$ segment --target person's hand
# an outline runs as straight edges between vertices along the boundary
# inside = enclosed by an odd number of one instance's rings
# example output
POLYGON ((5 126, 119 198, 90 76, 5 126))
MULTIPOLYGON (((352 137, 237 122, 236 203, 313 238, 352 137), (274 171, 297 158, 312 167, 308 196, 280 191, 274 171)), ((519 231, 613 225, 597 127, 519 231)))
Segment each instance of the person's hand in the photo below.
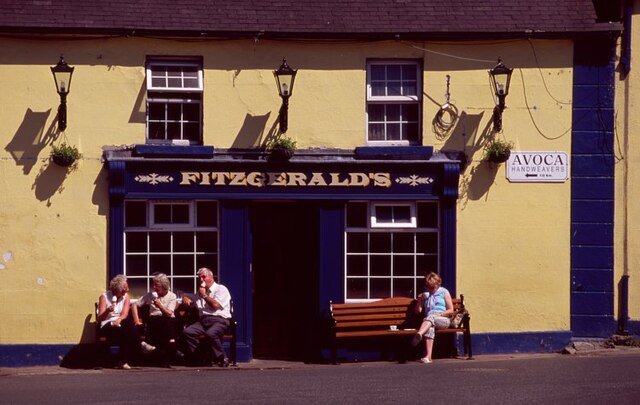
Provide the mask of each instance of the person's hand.
POLYGON ((185 296, 183 297, 182 298, 182 303, 188 306, 191 305, 192 302, 189 297, 185 296))
POLYGON ((134 321, 135 326, 138 326, 143 325, 143 322, 139 319, 136 321, 134 321))
POLYGON ((198 290, 198 294, 201 298, 205 298, 208 294, 207 295, 206 287, 199 287, 198 290))
POLYGON ((117 327, 121 325, 122 319, 118 318, 116 320, 112 321, 112 325, 117 327))

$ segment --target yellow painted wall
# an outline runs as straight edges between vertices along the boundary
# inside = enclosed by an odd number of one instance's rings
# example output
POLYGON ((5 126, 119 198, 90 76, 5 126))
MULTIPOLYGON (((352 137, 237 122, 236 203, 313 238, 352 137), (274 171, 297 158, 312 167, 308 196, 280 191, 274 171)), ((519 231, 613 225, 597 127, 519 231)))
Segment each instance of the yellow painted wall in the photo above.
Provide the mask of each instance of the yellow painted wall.
MULTIPOLYGON (((628 314, 631 321, 637 322, 640 318, 640 283, 638 283, 638 270, 640 266, 640 252, 637 248, 640 244, 640 206, 636 203, 640 198, 640 141, 638 137, 640 130, 640 117, 637 112, 640 107, 640 74, 637 61, 640 56, 640 45, 638 41, 640 30, 640 1, 634 1, 633 8, 631 39, 631 72, 625 77, 621 77, 618 73, 616 82, 615 119, 615 130, 614 153, 616 157, 615 226, 614 290, 617 298, 617 286, 623 275, 629 275, 629 299, 628 314)), ((616 297, 614 308, 617 318, 619 310, 616 297)))
POLYGON ((284 57, 299 71, 290 104, 289 133, 301 146, 348 148, 365 145, 365 68, 367 58, 419 58, 424 62, 424 144, 447 150, 465 150, 471 161, 462 175, 458 208, 458 291, 464 293, 473 315, 475 332, 569 330, 569 253, 570 181, 559 184, 510 184, 505 178, 505 166, 491 167, 480 161, 494 102, 487 75, 499 55, 515 71, 505 113, 503 138, 514 141, 517 151, 570 151, 571 102, 572 86, 572 46, 570 41, 504 41, 459 43, 361 42, 198 41, 178 41, 135 38, 110 39, 38 40, 0 39, 0 83, 4 96, 0 98, 0 225, 0 253, 13 253, 0 273, 0 344, 29 343, 73 343, 92 340, 93 304, 107 283, 107 175, 100 160, 103 146, 144 143, 144 64, 146 55, 201 55, 204 60, 204 143, 221 148, 258 146, 274 128, 280 103, 272 73, 284 57), (68 101, 68 127, 64 137, 79 147, 84 156, 77 170, 68 173, 47 161, 51 142, 57 142, 54 122, 58 101, 49 67, 56 63, 61 52, 75 69, 68 101), (447 136, 432 132, 431 121, 445 99, 446 75, 450 75, 451 101, 464 116, 447 136), (27 303, 17 308, 16 301, 27 303))

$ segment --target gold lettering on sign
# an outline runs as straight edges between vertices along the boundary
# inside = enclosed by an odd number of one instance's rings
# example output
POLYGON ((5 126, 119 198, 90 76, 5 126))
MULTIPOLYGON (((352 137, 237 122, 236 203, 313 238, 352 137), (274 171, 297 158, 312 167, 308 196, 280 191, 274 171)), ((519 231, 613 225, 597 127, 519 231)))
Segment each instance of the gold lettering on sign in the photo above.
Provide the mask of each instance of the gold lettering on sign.
POLYGON ((181 173, 180 185, 215 186, 231 186, 256 187, 260 188, 265 186, 284 187, 367 187, 371 186, 376 187, 389 188, 393 184, 390 173, 362 173, 358 172, 348 173, 329 173, 315 172, 308 174, 300 172, 209 172, 185 171, 181 173))

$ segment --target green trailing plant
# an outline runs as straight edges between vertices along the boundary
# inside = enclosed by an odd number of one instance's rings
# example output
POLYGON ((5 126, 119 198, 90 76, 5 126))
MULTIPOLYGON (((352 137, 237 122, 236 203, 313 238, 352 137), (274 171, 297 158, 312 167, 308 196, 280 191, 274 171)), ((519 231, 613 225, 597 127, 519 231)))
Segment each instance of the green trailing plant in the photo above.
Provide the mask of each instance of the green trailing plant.
POLYGON ((297 143, 294 139, 286 136, 280 136, 270 140, 266 146, 270 153, 270 158, 274 160, 286 160, 290 159, 293 155, 296 149, 297 143))
POLYGON ((508 160, 509 157, 514 146, 512 142, 503 141, 498 139, 495 139, 486 146, 484 150, 484 158, 487 162, 498 163, 502 163, 508 160))
POLYGON ((57 164, 63 167, 68 167, 74 164, 82 156, 78 149, 74 146, 68 144, 65 142, 60 143, 62 144, 57 145, 53 145, 51 151, 51 159, 57 164))

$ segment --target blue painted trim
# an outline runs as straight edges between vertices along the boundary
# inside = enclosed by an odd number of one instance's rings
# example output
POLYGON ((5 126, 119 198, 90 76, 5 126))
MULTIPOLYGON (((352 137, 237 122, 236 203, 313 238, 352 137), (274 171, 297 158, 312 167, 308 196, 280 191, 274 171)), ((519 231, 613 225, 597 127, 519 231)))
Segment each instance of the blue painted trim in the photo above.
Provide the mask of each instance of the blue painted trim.
POLYGON ((234 316, 238 324, 237 329, 237 336, 238 348, 246 346, 245 352, 247 356, 251 357, 252 316, 252 303, 250 263, 250 246, 248 208, 246 203, 231 201, 220 201, 220 258, 219 281, 229 289, 234 303, 234 316))
POLYGON ((614 174, 614 142, 615 54, 616 44, 615 39, 603 38, 575 42, 574 51, 574 69, 572 125, 571 204, 571 329, 574 335, 580 337, 606 337, 614 333, 616 326, 614 319, 613 262, 614 174))
POLYGON ((532 353, 542 353, 559 352, 572 340, 572 333, 569 331, 547 331, 544 332, 504 333, 484 333, 472 335, 472 350, 474 355, 489 354, 532 353))
POLYGON ((32 366, 55 365, 59 365, 63 357, 76 345, 64 344, 20 344, 16 345, 0 345, 0 367, 19 367, 32 366))
POLYGON ((369 146, 367 147, 356 147, 354 152, 356 159, 360 159, 383 160, 387 159, 402 160, 427 160, 431 158, 433 154, 433 146, 398 146, 376 147, 369 146))
POLYGON ((124 267, 123 259, 124 255, 124 242, 123 238, 124 230, 124 198, 126 190, 124 183, 126 166, 124 161, 112 161, 108 163, 109 171, 109 221, 108 228, 109 230, 108 241, 109 239, 108 252, 109 276, 105 286, 107 286, 110 279, 118 274, 122 274, 124 267))
POLYGON ((171 145, 148 145, 134 145, 134 155, 145 157, 171 157, 194 158, 212 158, 214 155, 214 146, 194 145, 187 146, 171 145))

